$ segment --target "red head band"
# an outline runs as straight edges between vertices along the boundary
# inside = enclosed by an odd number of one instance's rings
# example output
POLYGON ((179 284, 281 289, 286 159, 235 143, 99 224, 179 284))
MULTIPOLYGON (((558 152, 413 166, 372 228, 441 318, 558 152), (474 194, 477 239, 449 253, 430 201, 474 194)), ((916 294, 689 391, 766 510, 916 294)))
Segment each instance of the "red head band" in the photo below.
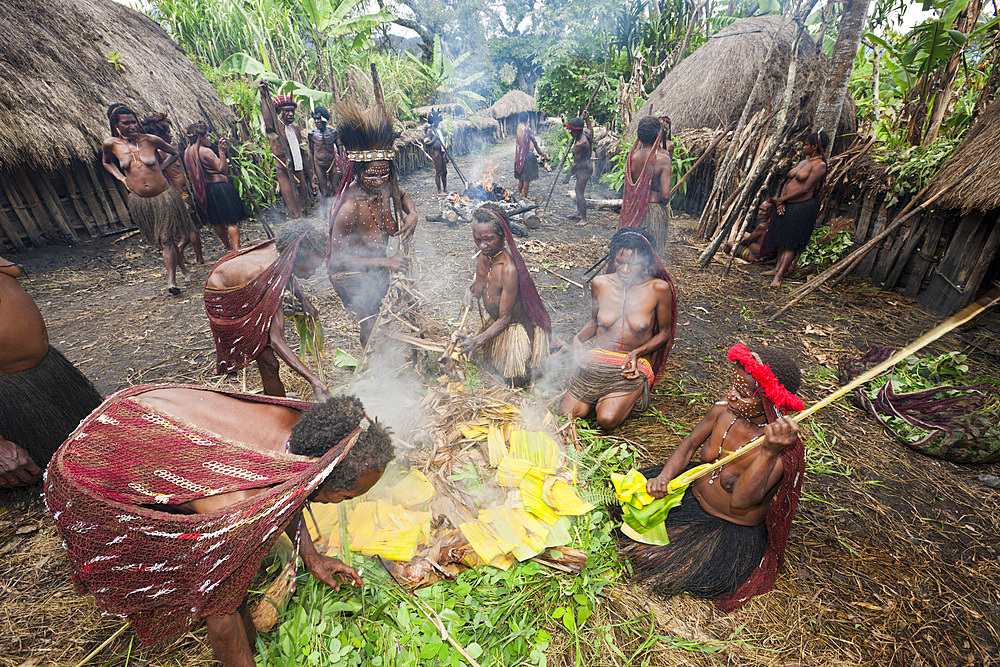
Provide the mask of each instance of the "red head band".
POLYGON ((785 412, 800 411, 805 407, 803 401, 784 387, 771 370, 768 365, 761 363, 745 345, 737 344, 730 348, 727 359, 738 363, 760 384, 764 391, 764 395, 777 407, 785 412))

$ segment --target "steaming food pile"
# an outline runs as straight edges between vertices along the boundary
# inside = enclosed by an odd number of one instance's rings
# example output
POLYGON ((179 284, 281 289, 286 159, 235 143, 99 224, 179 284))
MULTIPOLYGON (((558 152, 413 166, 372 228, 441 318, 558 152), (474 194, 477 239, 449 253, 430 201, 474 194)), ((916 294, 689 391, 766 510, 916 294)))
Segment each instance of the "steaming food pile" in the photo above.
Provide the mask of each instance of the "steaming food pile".
POLYGON ((343 535, 331 540, 330 554, 348 549, 395 562, 396 576, 417 587, 452 578, 465 568, 488 565, 506 570, 515 562, 535 558, 564 570, 579 571, 587 555, 568 547, 573 519, 594 509, 594 505, 582 499, 574 468, 550 433, 554 421, 548 413, 533 427, 513 401, 513 395, 500 388, 468 394, 460 384, 450 382, 446 387, 430 389, 425 402, 437 418, 433 430, 433 445, 411 454, 409 464, 386 473, 382 482, 346 511, 346 530, 341 531, 336 508, 324 508, 319 528, 326 534, 343 535))

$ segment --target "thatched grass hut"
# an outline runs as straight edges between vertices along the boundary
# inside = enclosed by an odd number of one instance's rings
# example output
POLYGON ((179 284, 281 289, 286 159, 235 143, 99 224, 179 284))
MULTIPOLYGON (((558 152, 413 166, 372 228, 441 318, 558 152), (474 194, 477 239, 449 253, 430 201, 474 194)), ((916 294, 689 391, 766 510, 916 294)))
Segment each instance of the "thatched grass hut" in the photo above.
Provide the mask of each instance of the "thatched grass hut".
POLYGON ((40 3, 27 0, 5 0, 0 5, 0 67, 5 73, 0 82, 0 251, 60 240, 76 241, 82 233, 92 236, 132 226, 121 193, 99 163, 100 143, 110 134, 106 118, 107 105, 124 101, 142 115, 158 110, 169 113, 177 129, 197 120, 208 120, 225 132, 234 115, 162 28, 145 16, 111 0, 66 0, 56 3, 40 3))
POLYGON ((500 124, 502 136, 509 136, 516 133, 517 119, 520 112, 528 112, 532 128, 537 129, 540 118, 535 98, 520 90, 512 90, 503 96, 495 103, 483 111, 482 115, 486 117, 496 119, 500 124))
MULTIPOLYGON (((1000 280, 1000 181, 1000 155, 996 148, 1000 139, 1000 101, 995 101, 983 112, 953 155, 931 181, 925 199, 948 187, 946 192, 931 208, 890 235, 858 264, 854 273, 885 289, 893 289, 911 298, 935 314, 947 315, 970 303, 981 292, 1000 280)), ((872 162, 866 153, 858 153, 845 173, 835 168, 832 187, 828 192, 828 207, 818 222, 821 226, 839 215, 855 220, 855 240, 861 244, 884 230, 906 202, 895 200, 890 193, 892 178, 886 166, 872 162)), ((845 155, 856 151, 854 146, 845 155)))
MULTIPOLYGON (((674 131, 702 128, 720 129, 734 126, 744 109, 772 41, 776 41, 776 58, 772 59, 773 66, 765 75, 762 94, 751 103, 753 112, 765 107, 772 108, 779 102, 787 74, 790 55, 797 28, 788 17, 768 15, 737 20, 713 36, 666 75, 631 122, 630 129, 633 133, 641 116, 666 114, 671 118, 674 131)), ((817 53, 817 47, 810 37, 804 36, 800 44, 797 87, 804 85, 817 53)), ((852 135, 856 132, 856 115, 854 101, 848 97, 845 101, 837 136, 852 135)), ((811 106, 815 109, 817 95, 812 97, 811 106)), ((802 115, 811 120, 812 110, 802 115)), ((826 56, 821 56, 821 62, 827 62, 826 56)))

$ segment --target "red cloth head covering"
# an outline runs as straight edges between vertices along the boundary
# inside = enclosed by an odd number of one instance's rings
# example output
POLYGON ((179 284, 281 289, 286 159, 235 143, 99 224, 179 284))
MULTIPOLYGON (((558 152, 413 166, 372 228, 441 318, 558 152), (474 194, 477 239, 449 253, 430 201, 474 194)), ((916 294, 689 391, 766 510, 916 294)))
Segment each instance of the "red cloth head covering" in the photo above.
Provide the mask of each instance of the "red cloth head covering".
POLYGON ((530 124, 528 124, 522 140, 517 141, 515 148, 515 161, 514 166, 516 174, 520 174, 526 162, 527 157, 530 152, 531 133, 530 124))
MULTIPOLYGON (((640 231, 637 229, 631 232, 642 238, 648 246, 653 258, 653 277, 665 281, 669 286, 671 293, 670 316, 671 320, 669 337, 662 347, 657 350, 653 355, 651 364, 655 378, 658 378, 674 342, 677 318, 677 306, 676 289, 659 256, 654 247, 640 231)), ((610 274, 615 272, 614 263, 614 258, 609 255, 606 273, 610 274)), ((659 324, 654 320, 652 333, 655 337, 659 332, 659 324)))
POLYGON ((644 220, 648 205, 653 173, 652 165, 655 161, 659 140, 655 143, 648 155, 638 180, 633 182, 631 166, 632 157, 640 142, 637 141, 633 146, 626 161, 624 189, 619 229, 630 227, 638 227, 644 220))
POLYGON ((739 363, 761 386, 767 399, 784 412, 804 410, 804 403, 800 398, 786 389, 767 365, 758 360, 746 346, 741 344, 731 346, 727 356, 728 360, 739 363))
POLYGON ((291 94, 278 94, 273 99, 273 104, 276 109, 286 106, 298 107, 298 105, 291 94))
POLYGON ((518 295, 524 310, 534 324, 551 334, 551 324, 550 317, 542 301, 528 269, 520 253, 504 216, 497 211, 489 207, 484 207, 502 226, 506 242, 506 247, 517 269, 519 288, 518 295))
MULTIPOLYGON (((772 499, 766 520, 767 534, 767 547, 760 564, 740 586, 728 597, 715 599, 714 603, 720 610, 728 613, 744 605, 750 598, 773 590, 778 573, 783 565, 788 536, 801 492, 805 464, 803 443, 800 439, 781 453, 783 474, 778 490, 772 499)), ((765 395, 762 400, 768 423, 775 421, 783 413, 765 395)))

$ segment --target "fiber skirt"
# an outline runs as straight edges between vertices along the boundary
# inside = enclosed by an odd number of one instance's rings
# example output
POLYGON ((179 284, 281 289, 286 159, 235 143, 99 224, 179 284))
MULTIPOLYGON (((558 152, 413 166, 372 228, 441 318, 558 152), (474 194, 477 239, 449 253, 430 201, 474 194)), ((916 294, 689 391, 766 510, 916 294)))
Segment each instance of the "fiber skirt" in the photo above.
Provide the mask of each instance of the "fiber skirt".
POLYGON ((785 204, 786 211, 784 215, 774 213, 763 245, 776 250, 793 250, 796 254, 805 249, 813 232, 819 210, 819 202, 812 198, 804 202, 792 203, 785 204))
POLYGON ((662 260, 666 259, 667 255, 670 217, 665 203, 651 203, 647 204, 647 210, 641 226, 646 228, 653 237, 655 249, 662 260))
MULTIPOLYGON (((767 547, 767 529, 764 523, 752 527, 739 525, 707 513, 692 492, 687 490, 680 505, 671 510, 665 522, 670 540, 669 546, 649 545, 633 541, 615 530, 619 551, 631 560, 634 572, 632 582, 646 582, 663 595, 672 595, 685 592, 711 599, 727 596, 737 589, 760 564, 767 547)), ((647 479, 654 477, 662 470, 662 466, 654 466, 641 471, 647 479)), ((616 507, 620 518, 620 507, 616 507)))
MULTIPOLYGON (((570 385, 569 393, 582 403, 593 405, 605 397, 616 394, 627 394, 642 388, 642 392, 637 399, 632 409, 633 414, 647 411, 649 405, 651 380, 641 371, 636 379, 623 377, 620 363, 606 363, 593 358, 601 351, 591 350, 588 354, 586 365, 577 372, 570 385)), ((642 359, 638 363, 649 367, 649 361, 642 359)), ((648 372, 652 376, 652 370, 648 367, 648 372)))
MULTIPOLYGON (((533 327, 533 337, 529 337, 527 328, 522 323, 512 323, 505 330, 482 346, 483 355, 505 378, 512 379, 530 378, 532 368, 549 356, 549 335, 542 327, 533 327)), ((483 319, 481 334, 495 321, 488 316, 483 319)))
POLYGON ((44 468, 56 450, 85 417, 97 407, 103 399, 87 378, 54 347, 50 347, 44 359, 35 367, 22 372, 0 375, 0 435, 25 449, 38 466, 44 468))
POLYGON ((175 188, 169 187, 160 194, 152 197, 141 197, 129 192, 127 199, 127 205, 130 215, 140 231, 143 240, 155 247, 159 247, 161 238, 173 240, 178 237, 187 237, 196 228, 180 194, 175 188))
POLYGON ((532 181, 538 179, 539 174, 537 156, 533 153, 529 153, 519 174, 515 168, 515 180, 521 180, 532 181))
POLYGON ((236 225, 248 218, 245 207, 235 188, 229 181, 223 182, 206 184, 207 214, 208 223, 217 226, 223 226, 236 225))

